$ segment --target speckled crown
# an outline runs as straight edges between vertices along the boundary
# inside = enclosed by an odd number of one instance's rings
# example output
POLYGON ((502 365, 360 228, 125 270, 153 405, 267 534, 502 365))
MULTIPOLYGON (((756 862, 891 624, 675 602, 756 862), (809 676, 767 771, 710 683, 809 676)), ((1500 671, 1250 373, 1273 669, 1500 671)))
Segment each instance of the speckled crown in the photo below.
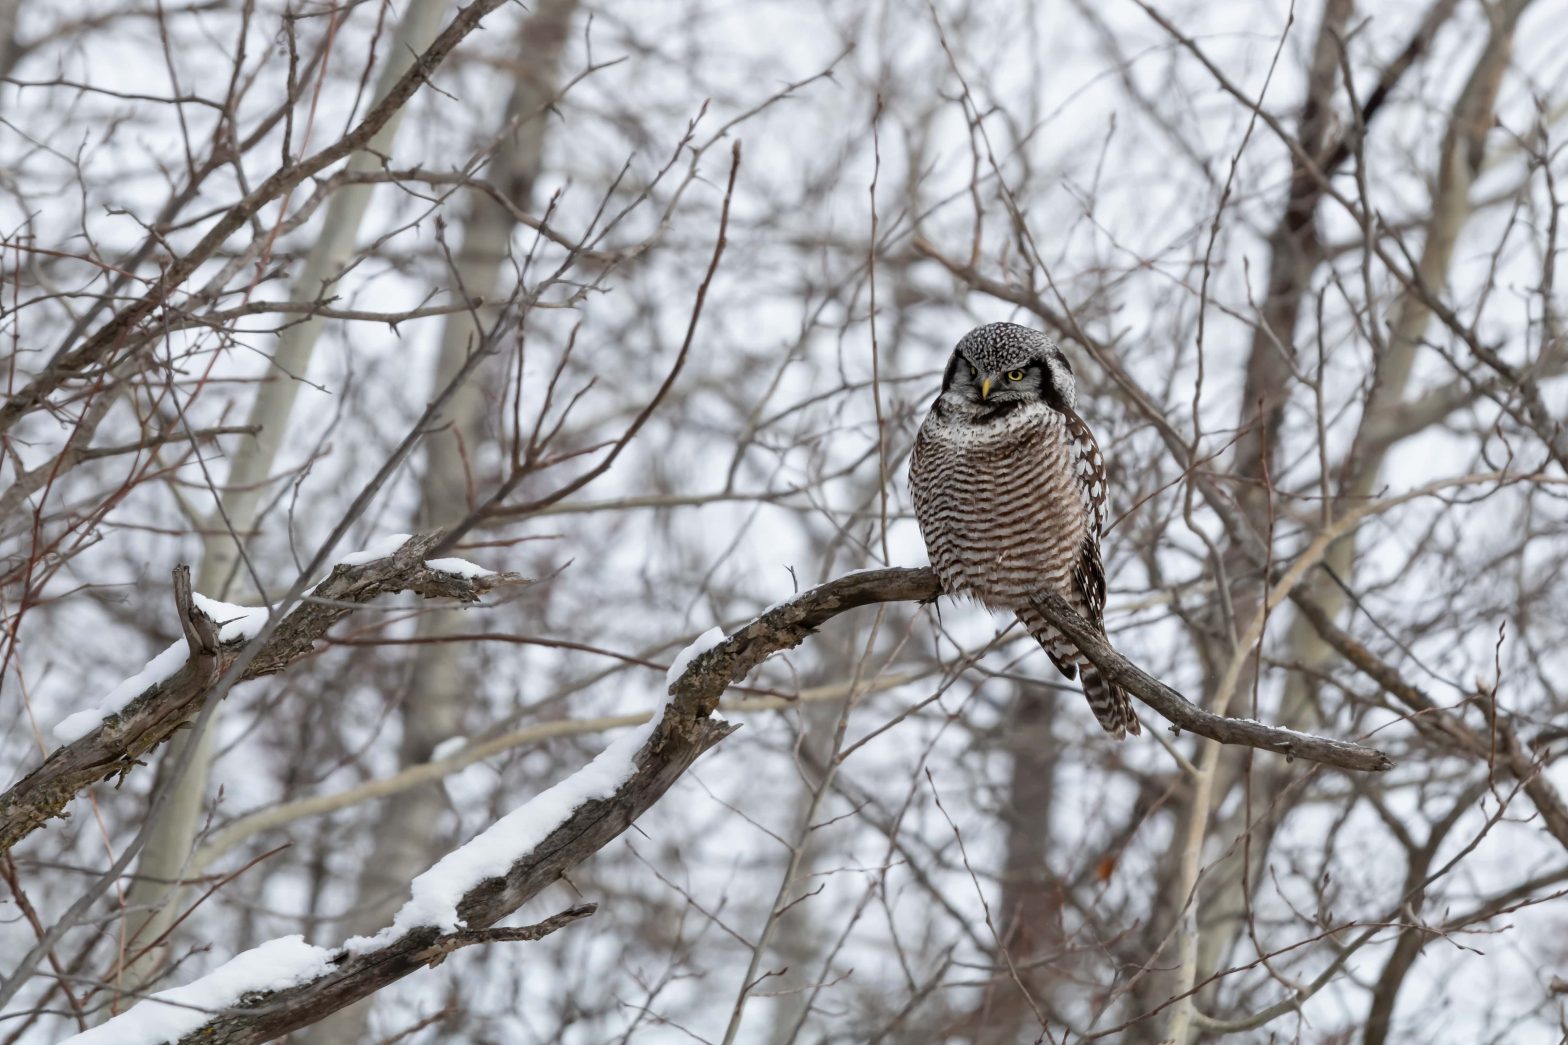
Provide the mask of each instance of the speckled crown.
POLYGON ((1054 355, 1066 363, 1052 339, 1042 332, 1010 322, 994 322, 977 327, 964 336, 956 346, 956 350, 976 366, 989 373, 1001 372, 1032 362, 1044 361, 1054 355))

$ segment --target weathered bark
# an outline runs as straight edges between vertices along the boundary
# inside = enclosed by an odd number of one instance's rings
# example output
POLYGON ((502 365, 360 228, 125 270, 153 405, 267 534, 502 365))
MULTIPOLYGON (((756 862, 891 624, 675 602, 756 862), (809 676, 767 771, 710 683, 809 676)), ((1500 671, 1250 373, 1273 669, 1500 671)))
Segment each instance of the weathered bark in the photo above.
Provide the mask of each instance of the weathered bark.
MULTIPOLYGON (((145 754, 169 740, 198 711, 214 684, 238 659, 249 643, 239 640, 219 644, 190 639, 190 627, 200 611, 192 607, 180 615, 194 655, 172 678, 152 686, 91 733, 57 750, 40 766, 0 796, 0 852, 59 815, 76 794, 100 780, 133 772, 145 754)), ((278 673, 309 652, 331 626, 351 613, 354 607, 387 593, 413 591, 430 598, 441 597, 470 602, 497 585, 517 580, 501 573, 470 580, 427 568, 423 559, 441 535, 411 537, 395 554, 361 566, 337 566, 311 597, 286 615, 239 676, 238 682, 278 673)))

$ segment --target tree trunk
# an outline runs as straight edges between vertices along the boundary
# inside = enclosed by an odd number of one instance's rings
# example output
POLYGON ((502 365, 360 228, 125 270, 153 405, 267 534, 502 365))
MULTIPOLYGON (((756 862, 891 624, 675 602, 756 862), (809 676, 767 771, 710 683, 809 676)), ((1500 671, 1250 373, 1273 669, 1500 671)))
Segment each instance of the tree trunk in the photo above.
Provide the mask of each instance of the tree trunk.
MULTIPOLYGON (((556 93, 561 54, 577 7, 577 0, 542 0, 522 26, 518 76, 504 114, 503 137, 485 173, 520 208, 528 208, 541 167, 548 117, 544 110, 556 93)), ((409 882, 449 848, 449 811, 443 787, 437 782, 402 793, 385 812, 372 855, 359 874, 356 899, 342 927, 349 934, 371 933, 388 923, 407 897, 409 882)), ((445 526, 468 514, 470 470, 478 466, 487 441, 484 382, 470 382, 454 397, 447 413, 448 427, 426 438, 420 502, 422 528, 445 526)), ((472 679, 468 651, 459 643, 424 646, 398 709, 403 730, 399 756, 401 767, 427 762, 438 743, 463 733, 463 710, 472 679)), ((486 195, 473 192, 456 259, 457 276, 466 293, 490 301, 497 295, 516 223, 506 209, 486 195)), ((469 313, 454 313, 445 323, 435 380, 439 388, 459 369, 482 334, 469 313)), ((310 1029, 304 1041, 324 1044, 365 1040, 369 1001, 343 1009, 310 1029)), ((472 630, 461 613, 437 613, 421 616, 418 631, 423 639, 472 630)))

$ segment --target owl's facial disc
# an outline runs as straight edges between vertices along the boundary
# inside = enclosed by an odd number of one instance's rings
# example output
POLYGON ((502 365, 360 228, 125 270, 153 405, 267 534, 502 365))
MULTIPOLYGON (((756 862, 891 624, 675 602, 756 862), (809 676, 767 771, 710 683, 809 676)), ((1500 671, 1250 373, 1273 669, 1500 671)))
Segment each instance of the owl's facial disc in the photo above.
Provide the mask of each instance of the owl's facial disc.
POLYGON ((1046 334, 1016 324, 1002 322, 983 325, 969 332, 956 345, 943 382, 943 398, 952 406, 962 405, 986 413, 996 413, 1026 403, 1042 403, 1056 410, 1072 410, 1075 399, 1075 384, 1071 364, 1046 334))
POLYGON ((1044 376, 1041 366, 1034 363, 1025 363, 994 372, 989 372, 960 356, 958 380, 953 383, 963 399, 989 407, 1035 401, 1041 398, 1044 376), (961 380, 966 372, 968 377, 967 383, 961 380))

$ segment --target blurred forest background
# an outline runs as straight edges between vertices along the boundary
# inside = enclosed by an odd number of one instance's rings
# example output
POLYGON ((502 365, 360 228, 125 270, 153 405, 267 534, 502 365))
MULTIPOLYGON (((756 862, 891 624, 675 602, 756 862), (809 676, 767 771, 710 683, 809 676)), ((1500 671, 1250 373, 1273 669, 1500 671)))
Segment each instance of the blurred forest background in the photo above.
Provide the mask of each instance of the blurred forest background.
POLYGON ((431 862, 588 760, 665 700, 665 667, 694 638, 855 569, 925 563, 905 480, 908 450, 955 340, 977 323, 1009 318, 1050 332, 1070 356, 1111 477, 1108 632, 1120 651, 1206 708, 1383 748, 1397 767, 1361 774, 1175 734, 1144 708, 1145 736, 1113 743, 1026 635, 971 605, 893 603, 844 615, 728 692, 721 715, 739 725, 633 827, 520 910, 519 924, 592 900, 599 911, 543 940, 471 947, 291 1034, 293 1042, 1397 1042, 1549 1042, 1568 1033, 1568 731, 1568 601, 1557 591, 1568 555, 1568 359, 1557 265, 1568 117, 1568 16, 1550 0, 755 3, 376 0, 0 0, 0 761, 12 786, 60 745, 52 731, 182 636, 171 568, 191 563, 195 591, 236 604, 276 603, 387 533, 448 531, 451 553, 520 576, 472 604, 394 594, 340 616, 313 651, 209 704, 205 720, 135 758, 0 856, 0 1042, 52 1042, 285 933, 327 946, 386 925, 431 862), (709 279, 737 140, 743 143, 720 261, 709 279))

